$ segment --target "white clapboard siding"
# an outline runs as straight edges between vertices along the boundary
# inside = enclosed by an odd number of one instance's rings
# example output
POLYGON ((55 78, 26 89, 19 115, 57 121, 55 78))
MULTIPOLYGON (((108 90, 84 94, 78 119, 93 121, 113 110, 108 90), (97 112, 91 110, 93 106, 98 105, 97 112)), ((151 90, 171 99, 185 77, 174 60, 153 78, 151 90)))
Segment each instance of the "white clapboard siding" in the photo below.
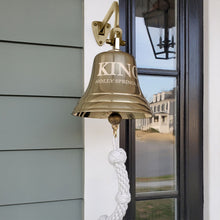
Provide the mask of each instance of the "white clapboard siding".
POLYGON ((82 53, 82 49, 55 47, 31 45, 18 44, 4 43, 0 43, 0 94, 19 95, 58 96, 63 96, 80 97, 82 93, 82 53))
POLYGON ((81 220, 82 218, 82 200, 74 200, 72 201, 64 201, 54 202, 42 203, 30 204, 20 205, 4 206, 0 207, 0 219, 3 220, 81 220))
POLYGON ((48 150, 26 151, 6 151, 0 152, 0 173, 1 177, 0 186, 0 205, 37 202, 70 199, 77 199, 82 198, 82 157, 83 149, 71 149, 69 150, 48 150))
POLYGON ((72 110, 78 101, 78 99, 66 98, 49 98, 27 97, 0 97, 0 150, 42 149, 55 148, 83 148, 82 119, 71 115, 72 110))
POLYGON ((83 46, 83 17, 82 0, 1 0, 0 9, 0 39, 2 40, 21 41, 39 43, 64 45, 79 46, 83 46))

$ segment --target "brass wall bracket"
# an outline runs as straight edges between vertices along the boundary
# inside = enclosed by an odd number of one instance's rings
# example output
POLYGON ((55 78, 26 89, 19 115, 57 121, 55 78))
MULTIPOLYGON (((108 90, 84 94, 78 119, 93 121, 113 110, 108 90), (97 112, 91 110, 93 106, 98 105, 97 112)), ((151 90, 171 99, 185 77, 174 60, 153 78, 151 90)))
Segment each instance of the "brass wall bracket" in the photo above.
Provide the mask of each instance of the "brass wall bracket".
POLYGON ((98 45, 101 46, 105 43, 108 36, 111 30, 111 26, 108 22, 102 29, 102 32, 101 29, 102 25, 103 27, 103 22, 97 21, 93 21, 92 24, 92 28, 94 36, 98 45))
POLYGON ((102 22, 100 21, 93 21, 92 24, 93 33, 95 38, 98 45, 101 46, 105 43, 107 43, 114 47, 115 44, 115 38, 119 38, 120 40, 120 42, 119 42, 121 46, 125 46, 126 42, 122 40, 122 31, 120 27, 119 26, 119 7, 118 2, 114 1, 107 13, 105 17, 102 22), (114 11, 115 13, 115 21, 114 28, 111 30, 111 25, 108 23, 107 23, 111 17, 114 11), (110 32, 110 38, 111 39, 107 39, 107 38, 110 32))

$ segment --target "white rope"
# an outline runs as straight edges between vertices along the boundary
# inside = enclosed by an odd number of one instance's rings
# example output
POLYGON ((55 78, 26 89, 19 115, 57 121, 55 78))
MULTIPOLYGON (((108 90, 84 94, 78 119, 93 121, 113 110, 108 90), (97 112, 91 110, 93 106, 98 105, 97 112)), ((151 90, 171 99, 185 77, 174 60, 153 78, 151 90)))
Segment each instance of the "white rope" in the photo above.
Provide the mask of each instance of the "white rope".
POLYGON ((108 156, 109 161, 114 167, 117 175, 118 181, 118 192, 115 199, 116 199, 117 204, 115 209, 113 213, 109 216, 105 215, 101 216, 98 220, 122 220, 126 213, 126 211, 128 207, 128 203, 130 202, 131 198, 129 190, 130 188, 128 176, 128 174, 126 170, 125 163, 127 158, 126 153, 122 148, 119 148, 118 141, 117 137, 113 137, 113 149, 109 154, 109 158, 108 156))

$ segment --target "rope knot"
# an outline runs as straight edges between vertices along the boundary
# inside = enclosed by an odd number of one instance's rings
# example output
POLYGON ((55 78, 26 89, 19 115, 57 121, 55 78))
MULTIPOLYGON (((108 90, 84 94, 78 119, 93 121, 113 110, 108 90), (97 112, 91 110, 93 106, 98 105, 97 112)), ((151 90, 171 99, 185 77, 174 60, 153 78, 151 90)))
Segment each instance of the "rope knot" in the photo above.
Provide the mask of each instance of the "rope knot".
POLYGON ((125 151, 121 148, 114 150, 110 152, 109 157, 109 162, 112 164, 121 163, 125 163, 125 162, 127 158, 125 151))
POLYGON ((116 197, 116 201, 121 204, 125 204, 126 202, 126 204, 130 202, 131 201, 131 197, 129 192, 127 193, 118 193, 116 197))

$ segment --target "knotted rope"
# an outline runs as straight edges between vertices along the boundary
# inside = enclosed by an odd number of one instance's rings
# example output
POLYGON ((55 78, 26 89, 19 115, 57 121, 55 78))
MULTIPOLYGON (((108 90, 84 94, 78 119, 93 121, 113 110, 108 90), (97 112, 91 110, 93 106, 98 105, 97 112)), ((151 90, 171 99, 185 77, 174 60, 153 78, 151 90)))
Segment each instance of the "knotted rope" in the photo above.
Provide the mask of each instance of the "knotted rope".
POLYGON ((117 204, 115 209, 113 213, 109 216, 105 215, 101 216, 98 220, 122 220, 126 213, 126 211, 128 207, 128 203, 130 202, 131 198, 129 190, 130 189, 128 175, 125 164, 127 158, 126 153, 122 148, 119 148, 117 135, 113 135, 113 150, 109 154, 108 158, 110 163, 113 165, 117 175, 118 181, 118 192, 115 199, 116 199, 117 204))

